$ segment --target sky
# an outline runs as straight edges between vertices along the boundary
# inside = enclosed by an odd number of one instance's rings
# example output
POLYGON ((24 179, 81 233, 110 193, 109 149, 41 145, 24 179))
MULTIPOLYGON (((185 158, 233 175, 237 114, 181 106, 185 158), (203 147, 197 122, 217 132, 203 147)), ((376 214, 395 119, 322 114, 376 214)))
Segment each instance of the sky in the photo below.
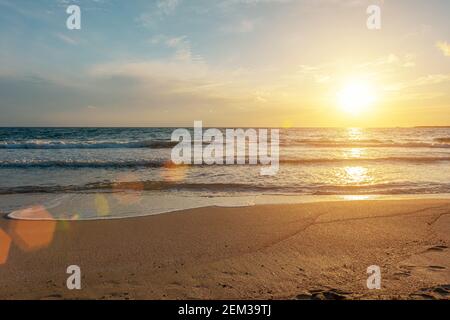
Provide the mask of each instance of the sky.
POLYGON ((450 1, 444 0, 150 0, 0 0, 0 126, 192 126, 195 120, 202 120, 206 127, 333 127, 346 126, 357 127, 438 126, 450 125, 450 1), (369 89, 374 98, 370 105, 355 112, 344 112, 339 96, 354 84, 360 84, 369 89), (81 10, 81 30, 69 30, 66 26, 67 6, 77 4, 81 10), (374 4, 381 8, 381 30, 368 30, 366 23, 368 18, 367 7, 374 4))

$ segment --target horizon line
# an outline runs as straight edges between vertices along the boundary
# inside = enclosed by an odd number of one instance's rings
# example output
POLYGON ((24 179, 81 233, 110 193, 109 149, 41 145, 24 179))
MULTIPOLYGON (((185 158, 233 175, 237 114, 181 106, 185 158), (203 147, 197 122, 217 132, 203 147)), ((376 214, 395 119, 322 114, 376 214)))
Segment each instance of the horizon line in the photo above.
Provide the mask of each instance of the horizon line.
MULTIPOLYGON (((278 129, 345 129, 349 128, 372 129, 393 129, 400 128, 398 129, 425 128, 450 128, 450 125, 435 126, 431 125, 422 125, 420 126, 384 126, 376 127, 378 126, 370 127, 346 126, 294 126, 290 127, 276 126, 203 126, 203 128, 217 128, 221 129, 234 128, 255 128, 259 129, 263 128, 278 129)), ((101 128, 107 129, 134 128, 138 129, 141 128, 153 128, 157 129, 168 128, 195 128, 192 126, 127 126, 0 126, 1 129, 28 128, 33 128, 40 129, 38 128, 48 129, 52 128, 57 129, 78 129, 101 128)))

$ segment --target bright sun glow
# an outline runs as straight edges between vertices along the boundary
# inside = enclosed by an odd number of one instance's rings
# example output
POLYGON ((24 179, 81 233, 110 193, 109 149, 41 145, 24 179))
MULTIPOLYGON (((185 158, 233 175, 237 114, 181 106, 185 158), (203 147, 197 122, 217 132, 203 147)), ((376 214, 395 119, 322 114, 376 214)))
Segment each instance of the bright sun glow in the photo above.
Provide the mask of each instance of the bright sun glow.
POLYGON ((338 96, 338 102, 343 111, 349 114, 353 115, 357 115, 365 111, 372 106, 376 99, 373 87, 367 83, 361 82, 353 82, 346 85, 339 91, 338 96))

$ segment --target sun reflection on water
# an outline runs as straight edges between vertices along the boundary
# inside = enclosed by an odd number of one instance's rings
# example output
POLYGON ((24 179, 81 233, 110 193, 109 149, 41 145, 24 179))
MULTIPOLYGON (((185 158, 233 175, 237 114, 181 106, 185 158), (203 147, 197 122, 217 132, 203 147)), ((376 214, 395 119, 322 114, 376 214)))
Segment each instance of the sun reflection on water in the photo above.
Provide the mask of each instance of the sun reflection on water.
POLYGON ((347 131, 347 133, 349 140, 357 140, 361 138, 363 133, 361 128, 348 128, 347 131))
POLYGON ((345 195, 341 197, 343 198, 342 199, 350 201, 357 201, 368 200, 375 199, 375 196, 369 195, 345 195))
POLYGON ((363 154, 366 152, 365 149, 361 148, 352 148, 348 150, 345 150, 344 152, 344 156, 350 158, 362 158, 363 154))
POLYGON ((346 175, 345 178, 347 183, 358 183, 358 184, 370 182, 371 178, 368 174, 368 169, 364 167, 358 166, 354 166, 350 167, 345 167, 344 170, 346 175))

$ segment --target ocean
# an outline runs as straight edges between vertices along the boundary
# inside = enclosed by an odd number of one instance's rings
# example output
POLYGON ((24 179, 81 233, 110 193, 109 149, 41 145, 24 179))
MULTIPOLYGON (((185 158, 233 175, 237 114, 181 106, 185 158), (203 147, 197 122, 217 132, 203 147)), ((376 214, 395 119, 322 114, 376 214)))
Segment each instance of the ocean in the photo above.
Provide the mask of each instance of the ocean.
POLYGON ((368 199, 380 197, 440 197, 450 195, 450 128, 381 128, 377 129, 341 128, 292 128, 280 129, 280 165, 278 173, 272 176, 262 176, 257 165, 202 165, 176 166, 170 163, 171 150, 176 143, 169 141, 174 128, 0 128, 0 212, 12 218, 34 218, 33 214, 44 208, 53 219, 80 219, 117 218, 159 213, 205 206, 240 206, 264 203, 327 199, 368 199))

